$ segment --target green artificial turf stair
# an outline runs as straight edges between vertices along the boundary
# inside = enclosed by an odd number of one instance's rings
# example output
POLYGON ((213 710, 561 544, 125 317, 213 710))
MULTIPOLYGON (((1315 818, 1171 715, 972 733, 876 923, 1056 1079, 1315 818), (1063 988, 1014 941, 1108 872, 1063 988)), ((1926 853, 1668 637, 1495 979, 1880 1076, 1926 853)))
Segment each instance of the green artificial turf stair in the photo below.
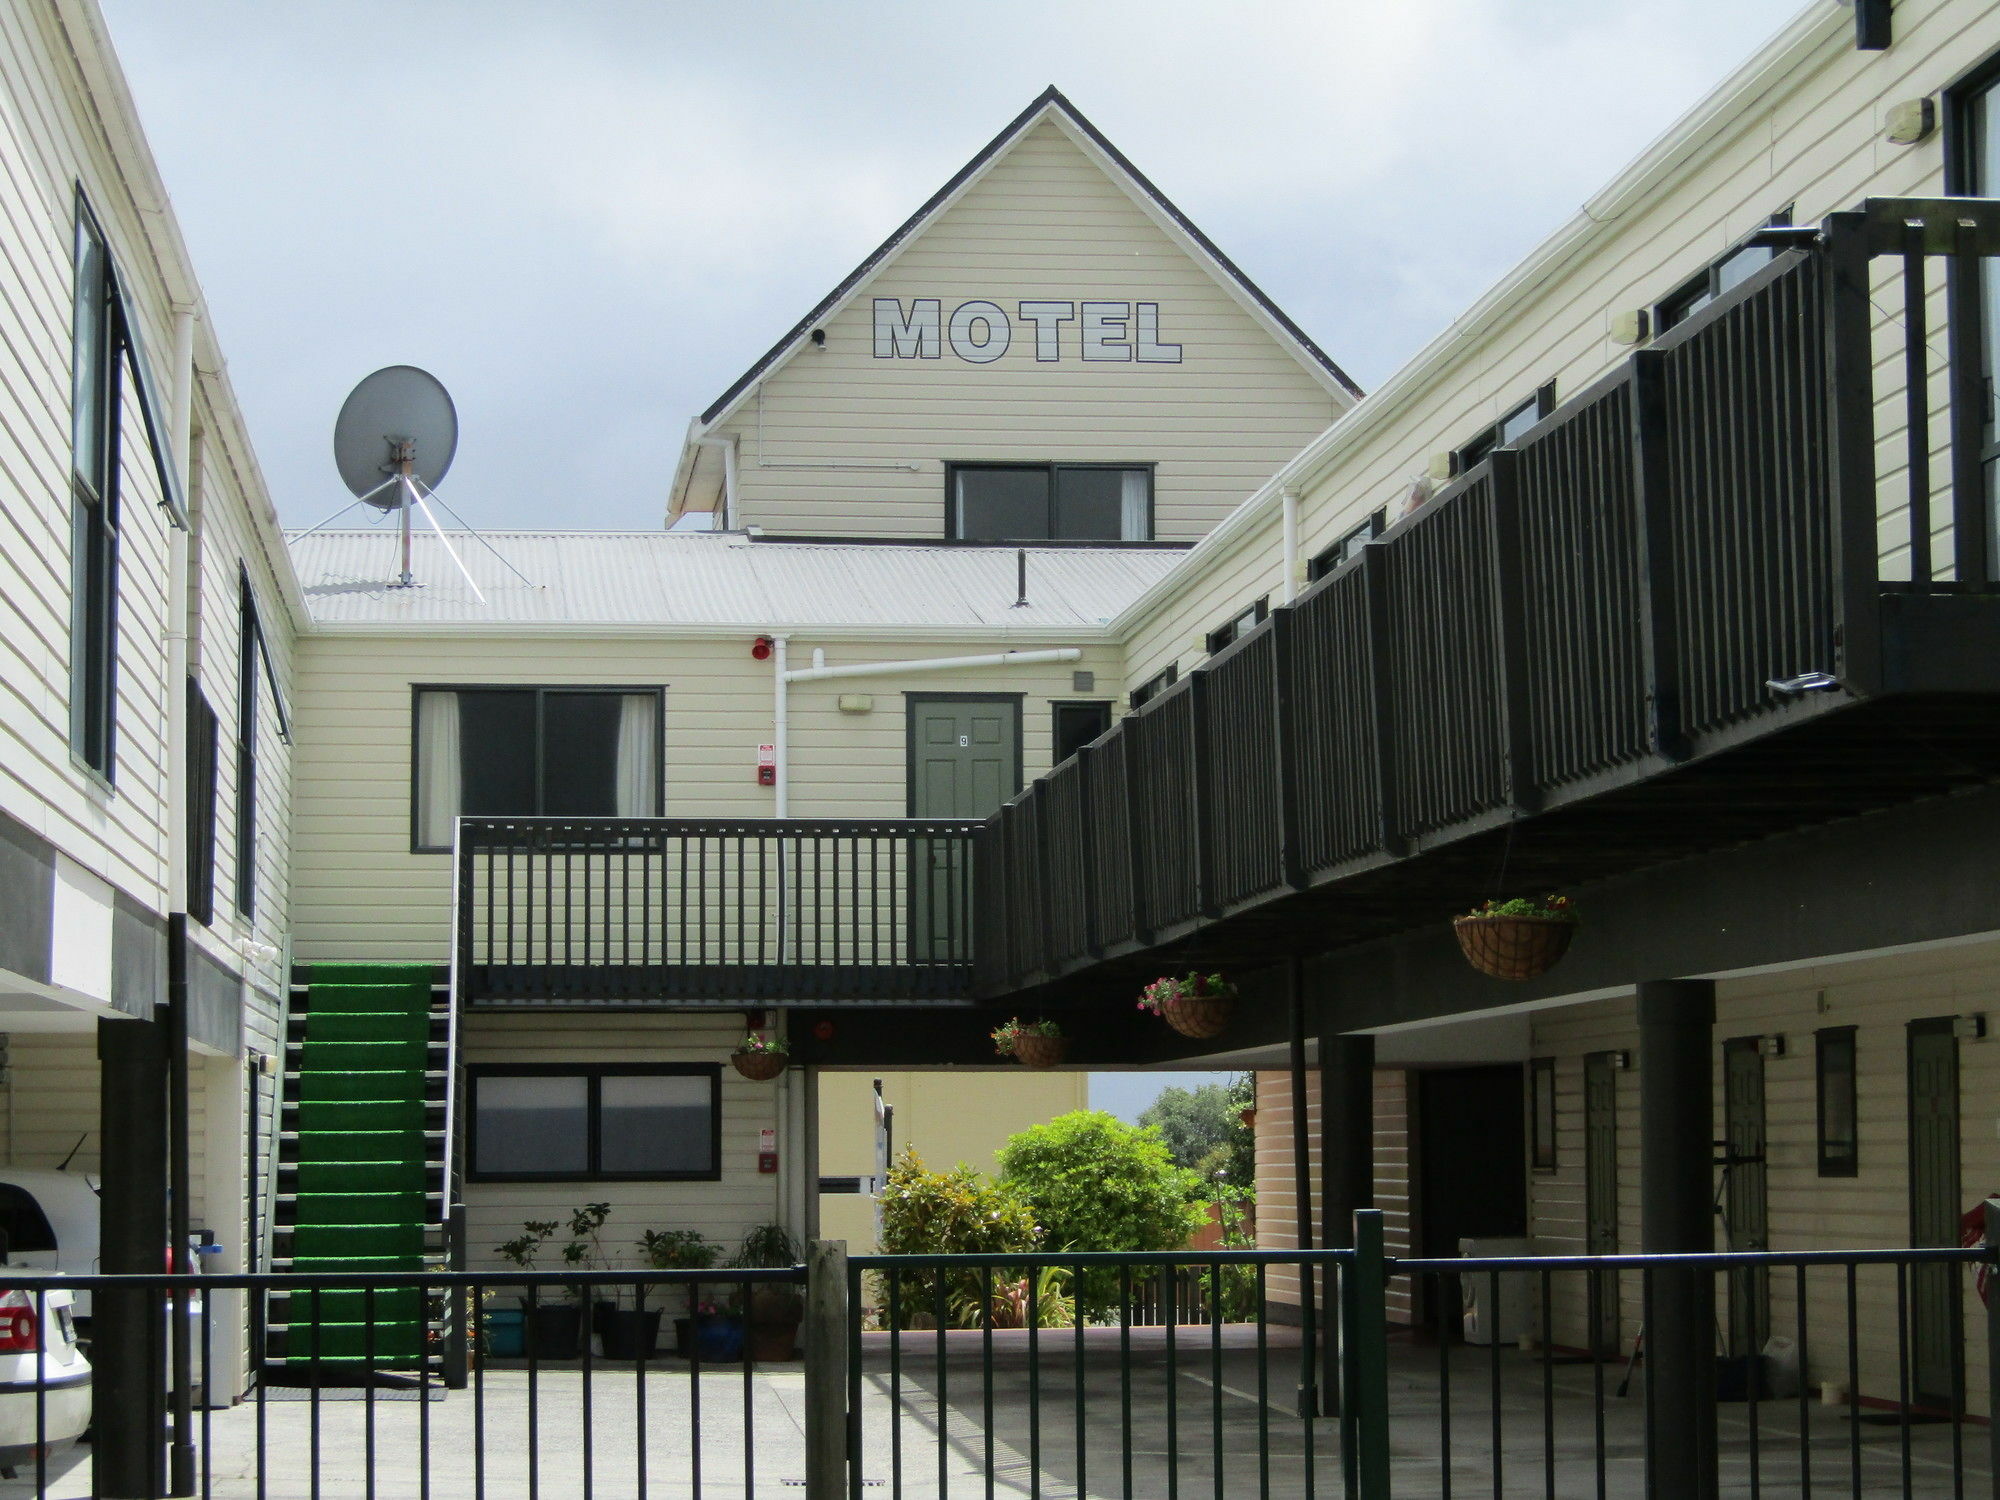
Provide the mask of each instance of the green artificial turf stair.
MULTIPOLYGON (((439 1215, 433 1193, 432 1076, 449 1061, 433 1056, 434 969, 428 965, 320 964, 305 969, 303 988, 295 987, 292 1064, 287 1073, 289 1214, 280 1231, 285 1269, 297 1272, 417 1271, 426 1267, 426 1243, 439 1215)), ((427 1356, 426 1316, 415 1291, 294 1293, 286 1310, 283 1356, 289 1366, 410 1368, 427 1356)))

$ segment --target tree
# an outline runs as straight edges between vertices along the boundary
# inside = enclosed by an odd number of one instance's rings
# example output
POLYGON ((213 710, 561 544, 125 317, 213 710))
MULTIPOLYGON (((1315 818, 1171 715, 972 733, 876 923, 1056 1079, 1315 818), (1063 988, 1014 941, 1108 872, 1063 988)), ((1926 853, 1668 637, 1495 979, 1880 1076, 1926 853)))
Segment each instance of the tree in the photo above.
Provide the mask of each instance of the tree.
POLYGON ((1194 1169, 1203 1178, 1208 1196, 1239 1202, 1255 1196, 1255 1131, 1242 1123, 1242 1112, 1255 1104, 1255 1074, 1236 1074, 1228 1084, 1203 1085, 1191 1090, 1169 1086, 1140 1117, 1140 1124, 1157 1128, 1177 1164, 1194 1169))
POLYGON ((1127 1124, 1102 1111, 1071 1112, 1010 1137, 998 1154, 1002 1183, 1028 1203, 1042 1228, 1044 1249, 1092 1251, 1179 1249, 1203 1221, 1204 1186, 1196 1173, 1176 1165, 1157 1131, 1127 1124))
MULTIPOLYGON (((881 1196, 880 1250, 891 1255, 1006 1253, 1035 1250, 1042 1238, 1032 1209, 1019 1193, 962 1163, 946 1173, 929 1171, 916 1151, 906 1148, 890 1169, 881 1196)), ((903 1328, 936 1326, 941 1312, 945 1321, 977 1326, 987 1279, 977 1272, 916 1272, 897 1272, 893 1293, 886 1277, 877 1278, 884 1318, 903 1328)))

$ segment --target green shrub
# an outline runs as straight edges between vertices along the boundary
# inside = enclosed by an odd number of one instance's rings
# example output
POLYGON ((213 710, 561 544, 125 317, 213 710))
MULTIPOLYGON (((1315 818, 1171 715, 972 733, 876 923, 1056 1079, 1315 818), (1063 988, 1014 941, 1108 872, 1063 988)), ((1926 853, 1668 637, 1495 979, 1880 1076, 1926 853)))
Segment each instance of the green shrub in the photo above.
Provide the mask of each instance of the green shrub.
MULTIPOLYGON (((1016 1253, 1035 1250, 1042 1239, 1032 1210, 1020 1194, 962 1163, 946 1173, 929 1171, 914 1149, 906 1149, 892 1166, 880 1197, 882 1253, 907 1255, 1016 1253)), ((896 1319, 902 1328, 934 1326, 941 1292, 936 1274, 906 1271, 898 1280, 896 1319)), ((946 1320, 976 1327, 984 1280, 976 1271, 949 1275, 942 1289, 946 1320)), ((888 1318, 888 1288, 879 1286, 885 1322, 888 1318)), ((1005 1279, 1005 1271, 995 1271, 995 1282, 1005 1279)))
MULTIPOLYGON (((1158 1131, 1124 1123, 1106 1112, 1085 1110, 1070 1113, 1012 1136, 998 1154, 1002 1182, 1030 1206, 1047 1249, 1087 1251, 1151 1251, 1179 1249, 1204 1222, 1206 1187, 1197 1173, 1175 1165, 1158 1131)), ((1079 1280, 1078 1298, 1086 1312, 1100 1312, 1116 1301, 1118 1278, 1116 1271, 1092 1271, 1079 1280)))

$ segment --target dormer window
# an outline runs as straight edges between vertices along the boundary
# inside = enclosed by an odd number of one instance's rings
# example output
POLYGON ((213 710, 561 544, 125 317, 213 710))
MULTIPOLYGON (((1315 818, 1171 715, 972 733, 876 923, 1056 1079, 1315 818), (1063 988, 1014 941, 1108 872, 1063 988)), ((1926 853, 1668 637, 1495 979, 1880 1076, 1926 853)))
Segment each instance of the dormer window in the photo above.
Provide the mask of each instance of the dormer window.
POLYGON ((965 463, 947 465, 947 538, 976 542, 1053 541, 1147 541, 1152 539, 1152 467, 1148 465, 1072 464, 1052 463, 1014 464, 965 463))

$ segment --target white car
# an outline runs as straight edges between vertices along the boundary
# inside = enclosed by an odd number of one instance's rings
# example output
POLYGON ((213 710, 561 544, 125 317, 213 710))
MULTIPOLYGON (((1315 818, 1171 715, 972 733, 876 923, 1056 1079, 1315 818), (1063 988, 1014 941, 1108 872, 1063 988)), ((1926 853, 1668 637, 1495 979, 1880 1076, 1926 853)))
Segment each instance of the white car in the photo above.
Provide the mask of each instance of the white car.
POLYGON ((17 1470, 32 1465, 38 1452, 54 1453, 72 1444, 89 1426, 92 1406, 92 1370, 77 1343, 72 1292, 56 1286, 34 1291, 7 1284, 49 1273, 10 1266, 0 1269, 0 1476, 13 1478, 17 1470))
MULTIPOLYGON (((81 1172, 0 1167, 0 1235, 5 1235, 4 1264, 16 1271, 54 1272, 83 1278, 99 1274, 99 1201, 95 1179, 81 1172)), ((90 1314, 89 1293, 77 1294, 73 1315, 87 1325, 90 1314)))

